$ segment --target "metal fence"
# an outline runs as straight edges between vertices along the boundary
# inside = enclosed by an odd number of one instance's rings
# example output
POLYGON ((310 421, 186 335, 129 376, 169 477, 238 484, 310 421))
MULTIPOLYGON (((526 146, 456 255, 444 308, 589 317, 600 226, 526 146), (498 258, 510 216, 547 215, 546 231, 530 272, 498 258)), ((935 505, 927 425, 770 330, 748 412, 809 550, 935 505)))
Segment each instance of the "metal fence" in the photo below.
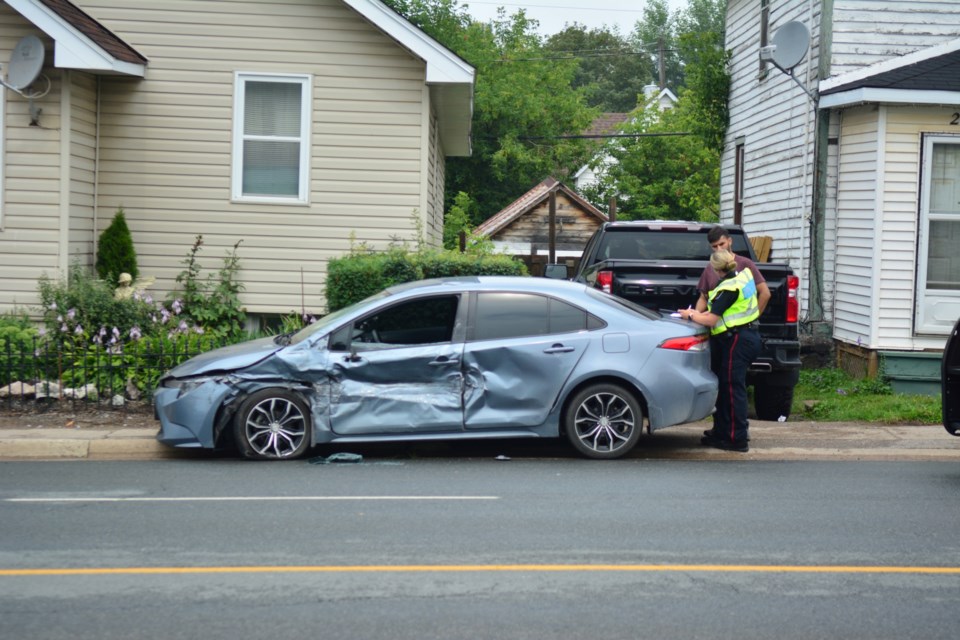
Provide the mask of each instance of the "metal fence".
POLYGON ((96 345, 81 347, 35 338, 29 342, 0 341, 0 408, 27 408, 32 403, 59 403, 121 409, 133 402, 149 402, 159 379, 169 369, 201 352, 225 345, 225 341, 213 342, 165 341, 149 344, 134 342, 113 346, 96 345))

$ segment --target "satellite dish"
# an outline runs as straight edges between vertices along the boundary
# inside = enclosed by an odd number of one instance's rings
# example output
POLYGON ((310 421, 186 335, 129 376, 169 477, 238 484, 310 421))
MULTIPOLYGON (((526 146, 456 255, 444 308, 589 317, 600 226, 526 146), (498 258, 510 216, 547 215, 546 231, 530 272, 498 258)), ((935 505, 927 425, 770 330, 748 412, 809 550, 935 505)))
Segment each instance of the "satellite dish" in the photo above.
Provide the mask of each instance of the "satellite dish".
POLYGON ((792 21, 783 25, 774 35, 772 39, 773 49, 770 55, 773 62, 782 69, 790 70, 798 64, 804 57, 809 47, 809 32, 802 22, 792 21))
POLYGON ((22 37, 12 52, 10 61, 7 67, 7 77, 4 84, 19 93, 35 81, 41 70, 44 62, 45 52, 42 41, 34 35, 30 35, 22 37))

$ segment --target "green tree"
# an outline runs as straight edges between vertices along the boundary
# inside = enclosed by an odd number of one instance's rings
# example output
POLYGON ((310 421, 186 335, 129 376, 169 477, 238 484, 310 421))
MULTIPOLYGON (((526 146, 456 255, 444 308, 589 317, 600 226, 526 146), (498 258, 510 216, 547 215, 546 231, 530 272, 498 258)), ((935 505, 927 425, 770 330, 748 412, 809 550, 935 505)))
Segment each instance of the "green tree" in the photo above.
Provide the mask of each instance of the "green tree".
POLYGON ((670 13, 666 0, 647 0, 644 7, 642 19, 636 23, 632 36, 634 50, 645 53, 645 58, 652 69, 656 84, 660 84, 660 68, 663 67, 664 75, 664 85, 676 93, 683 84, 684 68, 677 47, 677 16, 670 13))
POLYGON ((644 86, 654 81, 653 66, 648 56, 634 50, 628 38, 621 36, 617 29, 589 29, 575 22, 558 33, 548 37, 544 47, 551 55, 575 58, 578 64, 571 83, 574 88, 583 88, 587 104, 604 112, 627 112, 636 108, 644 86))
POLYGON ((687 86, 680 89, 679 101, 673 109, 658 114, 652 104, 624 129, 626 133, 643 134, 633 138, 621 138, 608 143, 606 149, 615 162, 606 168, 597 186, 586 194, 598 206, 617 196, 619 216, 630 219, 671 219, 716 220, 719 213, 719 188, 720 160, 727 121, 727 96, 729 88, 729 75, 726 69, 728 54, 722 47, 722 31, 686 32, 677 39, 677 47, 687 62, 685 71, 687 86))
POLYGON ((472 21, 455 0, 387 0, 387 4, 476 68, 472 157, 448 158, 446 170, 446 209, 451 210, 456 193, 465 192, 477 204, 472 221, 475 225, 498 211, 551 174, 562 181, 583 162, 586 146, 583 140, 562 137, 584 131, 598 112, 586 105, 583 89, 572 88, 577 61, 551 59, 536 31, 537 22, 527 19, 522 9, 508 18, 502 9, 497 19, 488 24, 472 21))
POLYGON ((125 219, 123 209, 119 208, 111 223, 100 235, 99 239, 95 265, 98 276, 112 286, 117 286, 120 273, 128 273, 135 280, 139 274, 136 254, 131 233, 125 219))

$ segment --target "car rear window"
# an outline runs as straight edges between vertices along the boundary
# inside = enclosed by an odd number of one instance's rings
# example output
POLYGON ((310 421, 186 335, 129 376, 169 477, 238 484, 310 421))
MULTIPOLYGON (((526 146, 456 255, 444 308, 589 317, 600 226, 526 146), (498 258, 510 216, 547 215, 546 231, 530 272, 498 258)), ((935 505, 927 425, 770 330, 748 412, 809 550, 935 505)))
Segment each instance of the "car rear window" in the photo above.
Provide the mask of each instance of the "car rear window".
POLYGON ((585 290, 590 296, 606 305, 617 309, 623 311, 634 313, 646 319, 658 319, 662 316, 657 312, 651 310, 638 304, 611 294, 605 293, 596 289, 588 288, 585 290))
POLYGON ((485 340, 576 332, 596 328, 596 319, 582 309, 555 298, 534 294, 507 292, 478 293, 475 326, 472 339, 485 340))
MULTIPOLYGON (((609 229, 601 240, 598 255, 601 260, 616 259, 692 260, 709 260, 711 249, 704 231, 690 231, 683 229, 672 230, 666 229, 659 230, 609 229)), ((741 234, 732 234, 733 250, 737 254, 749 257, 749 251, 745 237, 741 234)))

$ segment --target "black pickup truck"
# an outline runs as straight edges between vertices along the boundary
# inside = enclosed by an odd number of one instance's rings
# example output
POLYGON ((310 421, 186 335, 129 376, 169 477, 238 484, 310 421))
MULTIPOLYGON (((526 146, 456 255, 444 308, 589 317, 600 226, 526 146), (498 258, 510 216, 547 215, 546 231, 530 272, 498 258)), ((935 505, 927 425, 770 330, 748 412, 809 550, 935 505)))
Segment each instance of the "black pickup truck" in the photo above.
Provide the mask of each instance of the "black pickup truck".
MULTIPOLYGON (((657 311, 673 311, 695 305, 698 297, 697 284, 711 252, 706 236, 712 224, 693 222, 658 221, 605 222, 587 242, 576 274, 573 279, 657 311)), ((799 280, 787 264, 756 263, 769 287, 772 296, 759 322, 763 348, 748 372, 748 384, 754 388, 754 405, 758 420, 775 420, 788 417, 801 364, 798 327, 799 305, 799 280)), ((733 241, 732 251, 756 261, 752 246, 740 226, 724 225, 733 241)))

